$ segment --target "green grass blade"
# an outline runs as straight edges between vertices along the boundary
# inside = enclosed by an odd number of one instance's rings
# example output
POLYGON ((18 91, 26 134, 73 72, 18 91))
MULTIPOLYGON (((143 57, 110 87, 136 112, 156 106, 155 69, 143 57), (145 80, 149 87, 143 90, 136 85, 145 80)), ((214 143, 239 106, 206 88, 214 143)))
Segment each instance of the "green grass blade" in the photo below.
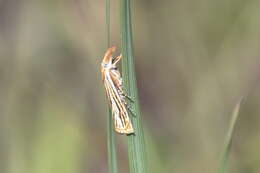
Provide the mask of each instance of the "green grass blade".
POLYGON ((107 139, 108 155, 108 163, 109 173, 117 173, 118 171, 117 161, 116 152, 116 151, 115 134, 113 133, 115 133, 113 129, 113 122, 111 110, 109 108, 109 114, 107 128, 107 139))
POLYGON ((221 160, 219 169, 219 173, 227 173, 228 171, 228 160, 231 148, 232 140, 233 133, 234 129, 238 116, 242 99, 242 97, 236 105, 233 111, 231 119, 228 130, 225 141, 224 145, 224 149, 223 151, 221 160))
MULTIPOLYGON (((118 172, 116 148, 115 133, 113 129, 113 122, 111 109, 109 107, 109 112, 107 120, 107 140, 108 158, 108 165, 109 173, 116 173, 118 172)), ((107 47, 110 47, 110 0, 106 0, 106 23, 107 41, 107 47)))
POLYGON ((134 135, 128 135, 128 147, 129 163, 130 173, 147 173, 146 161, 146 157, 144 137, 142 125, 140 115, 140 111, 138 98, 138 94, 136 82, 135 69, 134 64, 132 34, 131 17, 130 0, 120 0, 121 18, 121 46, 123 58, 122 59, 122 68, 123 80, 127 94, 134 100, 134 103, 129 103, 133 112, 136 116, 131 116, 132 122, 134 127, 135 133, 134 135))

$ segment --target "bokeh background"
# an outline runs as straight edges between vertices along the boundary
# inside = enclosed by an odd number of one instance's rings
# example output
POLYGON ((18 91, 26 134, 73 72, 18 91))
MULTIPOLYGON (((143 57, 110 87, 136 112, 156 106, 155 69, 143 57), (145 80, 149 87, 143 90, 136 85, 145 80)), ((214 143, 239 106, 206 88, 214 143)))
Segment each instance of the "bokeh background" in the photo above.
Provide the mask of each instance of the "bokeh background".
MULTIPOLYGON (((232 110, 241 96, 245 97, 240 113, 234 135, 233 147, 231 151, 230 168, 232 173, 260 173, 260 167, 260 115, 260 58, 260 1, 256 0, 141 0, 133 0, 133 28, 137 78, 146 143, 150 172, 210 173, 216 172, 232 110)), ((106 48, 105 1, 73 0, 0 0, 0 173, 107 173, 106 122, 108 109, 100 74, 100 63, 106 48)), ((119 0, 111 0, 111 22, 112 27, 111 40, 112 44, 120 47, 119 18, 119 0)), ((120 172, 128 173, 126 140, 124 136, 117 135, 117 144, 120 172)))

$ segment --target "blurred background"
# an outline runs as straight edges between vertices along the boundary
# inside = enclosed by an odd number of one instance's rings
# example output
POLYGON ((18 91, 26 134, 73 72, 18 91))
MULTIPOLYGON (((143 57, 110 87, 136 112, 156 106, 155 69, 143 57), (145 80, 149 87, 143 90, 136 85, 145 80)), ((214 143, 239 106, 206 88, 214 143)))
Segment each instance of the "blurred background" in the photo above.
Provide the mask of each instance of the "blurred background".
MULTIPOLYGON (((260 151, 260 105, 260 56, 260 1, 254 0, 162 0, 133 0, 133 21, 134 49, 136 61, 136 69, 143 123, 145 131, 149 168, 154 172, 206 173, 216 172, 232 110, 241 96, 245 96, 235 130, 230 160, 230 168, 232 173, 260 173, 260 151)), ((108 108, 100 72, 100 63, 106 48, 105 9, 105 1, 73 0, 0 0, 0 173, 107 173, 106 123, 108 108)), ((119 18, 119 0, 111 0, 112 44, 120 47, 119 18)), ((124 136, 117 135, 117 144, 120 172, 128 173, 128 166, 126 140, 124 136)))

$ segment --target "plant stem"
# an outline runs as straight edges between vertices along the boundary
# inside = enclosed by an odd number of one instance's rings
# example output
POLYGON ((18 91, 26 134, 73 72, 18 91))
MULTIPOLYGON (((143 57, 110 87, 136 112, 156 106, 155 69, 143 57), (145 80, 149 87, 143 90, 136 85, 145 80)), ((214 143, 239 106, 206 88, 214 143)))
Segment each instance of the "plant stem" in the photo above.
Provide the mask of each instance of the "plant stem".
MULTIPOLYGON (((115 136, 113 128, 113 124, 112 113, 110 107, 109 108, 109 112, 107 120, 107 140, 108 158, 108 165, 109 173, 116 173, 118 172, 116 152, 116 147, 115 136)), ((106 0, 106 23, 107 41, 107 46, 109 49, 110 45, 110 0, 106 0)))
POLYGON ((121 46, 123 58, 122 59, 122 72, 124 85, 127 93, 134 101, 134 103, 129 103, 132 110, 135 115, 131 117, 132 122, 135 130, 134 134, 128 136, 128 149, 129 161, 130 173, 147 173, 146 160, 145 144, 142 125, 141 121, 139 104, 138 97, 138 92, 136 83, 136 79, 134 63, 133 52, 132 30, 131 21, 131 13, 130 0, 120 0, 121 18, 121 46))
POLYGON ((239 116, 239 111, 241 103, 241 102, 243 98, 242 97, 236 105, 233 111, 230 123, 228 129, 228 130, 225 141, 224 145, 224 149, 222 155, 219 169, 219 173, 224 173, 228 172, 228 160, 230 153, 232 141, 233 134, 234 128, 237 120, 238 114, 239 116))

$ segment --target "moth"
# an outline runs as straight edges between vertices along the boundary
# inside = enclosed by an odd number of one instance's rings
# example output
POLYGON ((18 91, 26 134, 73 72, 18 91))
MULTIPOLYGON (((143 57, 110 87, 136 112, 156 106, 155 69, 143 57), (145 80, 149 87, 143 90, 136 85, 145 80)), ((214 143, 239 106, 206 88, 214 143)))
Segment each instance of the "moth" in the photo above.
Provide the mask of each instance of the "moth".
POLYGON ((113 56, 112 56, 116 49, 116 47, 110 47, 106 52, 102 61, 101 66, 102 81, 103 81, 107 97, 111 108, 115 131, 121 134, 129 134, 134 133, 133 125, 132 125, 128 112, 129 108, 127 103, 126 98, 130 99, 125 93, 123 89, 122 80, 120 73, 116 65, 121 60, 122 56, 122 54, 114 58, 113 56))

